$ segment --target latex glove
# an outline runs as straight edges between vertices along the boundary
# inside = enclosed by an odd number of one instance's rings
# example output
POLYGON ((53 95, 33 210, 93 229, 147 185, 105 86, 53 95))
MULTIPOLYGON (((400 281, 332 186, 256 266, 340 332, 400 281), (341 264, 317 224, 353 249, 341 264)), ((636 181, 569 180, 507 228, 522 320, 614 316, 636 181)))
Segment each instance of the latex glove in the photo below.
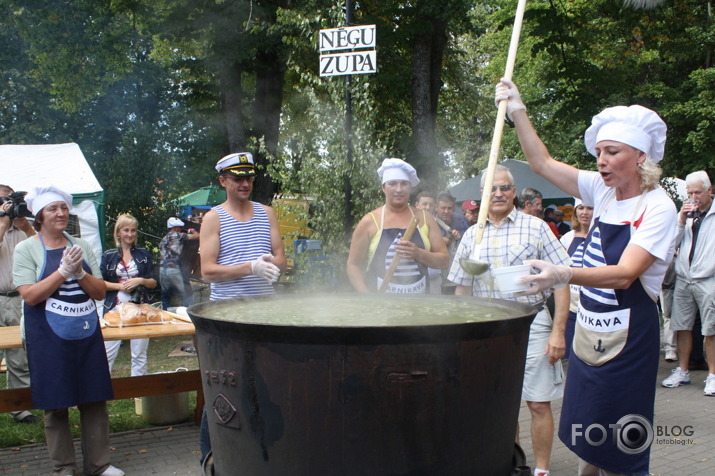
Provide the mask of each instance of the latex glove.
POLYGON ((66 279, 70 279, 74 276, 77 265, 79 263, 81 268, 82 256, 82 249, 76 245, 72 247, 65 248, 58 269, 59 273, 66 279))
POLYGON ((86 272, 83 268, 83 259, 80 259, 77 264, 74 270, 74 274, 73 275, 74 279, 79 280, 83 279, 85 277, 87 273, 86 272))
POLYGON ((251 269, 253 275, 266 279, 271 283, 275 283, 280 277, 280 269, 272 263, 274 256, 270 254, 264 254, 259 258, 251 262, 251 269))
POLYGON ((555 265, 551 263, 541 260, 526 260, 522 263, 528 265, 540 270, 540 274, 533 274, 519 278, 519 282, 529 284, 529 290, 521 293, 526 295, 531 294, 535 294, 551 288, 559 288, 568 284, 571 279, 574 270, 568 266, 555 265))
POLYGON ((83 279, 85 277, 86 273, 83 268, 83 250, 79 245, 74 244, 71 249, 72 256, 76 258, 73 267, 72 265, 73 277, 74 279, 79 280, 83 279))
POLYGON ((518 89, 512 81, 502 78, 496 87, 495 98, 495 103, 497 107, 502 100, 507 100, 507 115, 511 120, 512 116, 512 113, 518 110, 522 110, 526 111, 526 107, 522 101, 518 89))

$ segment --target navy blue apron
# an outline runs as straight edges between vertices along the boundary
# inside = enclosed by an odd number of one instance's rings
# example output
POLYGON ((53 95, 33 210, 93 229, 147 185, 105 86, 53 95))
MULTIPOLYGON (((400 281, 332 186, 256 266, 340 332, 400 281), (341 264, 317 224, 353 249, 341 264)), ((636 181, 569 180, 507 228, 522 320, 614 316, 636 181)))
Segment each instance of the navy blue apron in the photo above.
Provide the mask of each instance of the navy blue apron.
MULTIPOLYGON (((84 292, 76 280, 67 280, 46 300, 34 306, 24 305, 25 332, 29 367, 32 379, 31 388, 33 407, 40 409, 60 409, 87 403, 112 399, 113 392, 104 343, 94 301, 84 292)), ((44 251, 44 263, 39 281, 44 279, 58 269, 64 248, 51 250, 45 248, 42 236, 38 235, 44 251)), ((85 272, 92 273, 86 259, 82 264, 85 272)))
MULTIPOLYGON (((659 351, 659 321, 656 303, 643 288, 640 280, 636 280, 627 290, 613 290, 582 287, 574 340, 569 362, 558 438, 584 461, 606 470, 622 474, 648 475, 650 444, 645 445, 633 440, 633 434, 618 434, 615 430, 616 425, 646 420, 652 429, 659 351)), ((597 218, 586 240, 584 262, 584 267, 593 267, 595 261, 605 265, 617 264, 631 237, 631 224, 603 224, 597 218)))
MULTIPOLYGON (((407 229, 394 228, 384 229, 381 222, 381 229, 377 232, 381 233, 375 252, 366 272, 366 285, 373 291, 378 290, 382 283, 383 279, 395 256, 395 246, 403 237, 407 229)), ((429 279, 427 266, 413 259, 407 259, 401 258, 387 288, 385 293, 429 293, 429 279)), ((425 245, 418 229, 413 234, 410 241, 414 243, 420 248, 425 249, 425 245)))
MULTIPOLYGON (((567 251, 572 260, 572 267, 582 267, 583 251, 584 249, 585 237, 574 237, 567 251)), ((568 359, 570 353, 575 330, 576 318, 576 312, 569 311, 565 330, 565 349, 564 358, 568 359)), ((580 286, 571 284, 570 287, 570 292, 574 295, 580 293, 580 286)))

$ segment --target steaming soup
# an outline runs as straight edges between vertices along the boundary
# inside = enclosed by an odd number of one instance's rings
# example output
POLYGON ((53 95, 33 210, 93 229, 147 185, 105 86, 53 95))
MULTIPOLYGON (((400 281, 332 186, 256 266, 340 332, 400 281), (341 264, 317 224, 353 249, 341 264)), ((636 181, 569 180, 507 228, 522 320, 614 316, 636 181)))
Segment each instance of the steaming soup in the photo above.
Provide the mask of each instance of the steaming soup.
POLYGON ((210 319, 223 321, 275 326, 326 327, 358 328, 365 327, 389 327, 458 324, 506 319, 522 316, 522 312, 493 301, 466 298, 434 296, 380 296, 372 294, 352 294, 348 295, 291 295, 262 298, 216 301, 202 315, 210 319))

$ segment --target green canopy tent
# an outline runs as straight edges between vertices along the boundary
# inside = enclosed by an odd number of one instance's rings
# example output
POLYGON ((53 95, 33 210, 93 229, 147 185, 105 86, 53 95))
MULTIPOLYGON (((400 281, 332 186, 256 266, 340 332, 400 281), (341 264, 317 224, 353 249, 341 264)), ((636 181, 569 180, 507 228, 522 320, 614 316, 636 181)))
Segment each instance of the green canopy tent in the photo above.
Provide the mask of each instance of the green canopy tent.
POLYGON ((207 210, 214 206, 224 202, 226 199, 226 193, 224 188, 214 185, 206 186, 171 201, 167 204, 169 208, 174 207, 179 207, 181 218, 185 218, 193 214, 193 209, 200 209, 207 210))

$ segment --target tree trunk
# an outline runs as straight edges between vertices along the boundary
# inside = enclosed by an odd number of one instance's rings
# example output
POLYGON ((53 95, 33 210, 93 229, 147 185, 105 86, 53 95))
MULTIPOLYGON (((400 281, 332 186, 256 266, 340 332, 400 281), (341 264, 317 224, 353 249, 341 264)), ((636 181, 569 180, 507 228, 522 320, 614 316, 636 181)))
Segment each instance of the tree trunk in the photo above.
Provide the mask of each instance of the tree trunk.
POLYGON ((266 51, 259 52, 256 59, 256 99, 254 105, 254 132, 257 137, 263 137, 267 154, 259 150, 254 155, 258 167, 256 181, 254 185, 253 200, 269 205, 273 196, 278 190, 278 184, 266 173, 269 160, 268 156, 277 157, 280 122, 280 117, 283 95, 284 78, 285 74, 284 63, 280 53, 272 49, 266 51))
POLYGON ((436 123, 439 93, 442 86, 441 74, 444 49, 446 45, 446 23, 435 19, 424 19, 423 24, 431 26, 414 38, 413 47, 412 72, 412 125, 413 147, 409 159, 416 168, 420 177, 427 183, 431 183, 436 185, 439 172, 443 164, 436 142, 436 123))

